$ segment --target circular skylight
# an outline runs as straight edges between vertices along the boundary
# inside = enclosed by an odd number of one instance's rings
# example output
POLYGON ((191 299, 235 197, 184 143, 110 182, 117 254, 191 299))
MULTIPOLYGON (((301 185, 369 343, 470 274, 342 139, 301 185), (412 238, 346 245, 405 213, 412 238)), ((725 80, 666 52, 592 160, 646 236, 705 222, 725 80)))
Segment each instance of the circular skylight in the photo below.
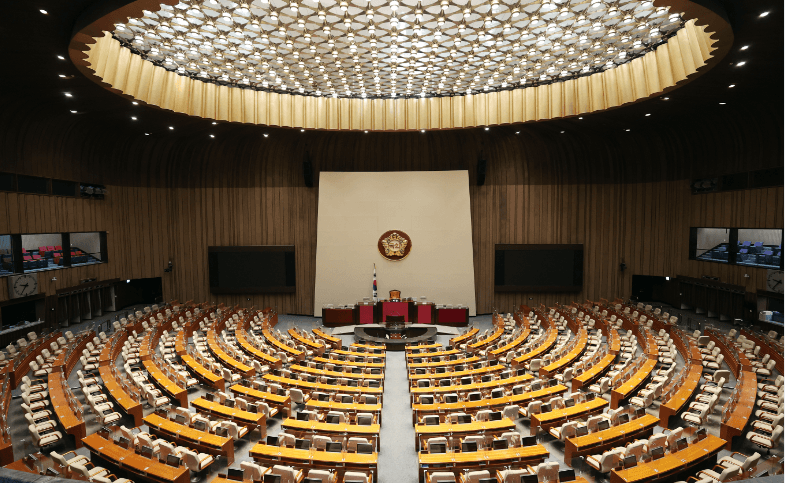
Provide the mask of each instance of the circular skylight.
POLYGON ((676 33, 684 24, 679 14, 654 6, 652 1, 617 0, 605 1, 575 0, 470 1, 452 0, 318 0, 273 0, 267 1, 188 0, 174 6, 162 5, 158 12, 145 11, 144 16, 116 26, 113 36, 135 53, 164 68, 192 78, 225 85, 308 95, 379 98, 452 95, 495 91, 562 81, 612 68, 647 53, 676 33))

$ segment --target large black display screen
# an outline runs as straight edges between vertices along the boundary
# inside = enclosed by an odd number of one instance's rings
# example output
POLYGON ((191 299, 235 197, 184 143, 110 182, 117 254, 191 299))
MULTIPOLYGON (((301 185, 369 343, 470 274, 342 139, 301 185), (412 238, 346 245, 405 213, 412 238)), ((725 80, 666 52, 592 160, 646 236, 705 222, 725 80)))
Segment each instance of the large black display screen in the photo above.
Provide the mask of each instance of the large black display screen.
POLYGON ((495 248, 495 292, 576 292, 582 290, 583 276, 583 245, 513 245, 497 244, 495 248))
POLYGON ((295 246, 229 246, 219 247, 215 246, 208 249, 210 289, 214 294, 282 293, 295 292, 295 246))

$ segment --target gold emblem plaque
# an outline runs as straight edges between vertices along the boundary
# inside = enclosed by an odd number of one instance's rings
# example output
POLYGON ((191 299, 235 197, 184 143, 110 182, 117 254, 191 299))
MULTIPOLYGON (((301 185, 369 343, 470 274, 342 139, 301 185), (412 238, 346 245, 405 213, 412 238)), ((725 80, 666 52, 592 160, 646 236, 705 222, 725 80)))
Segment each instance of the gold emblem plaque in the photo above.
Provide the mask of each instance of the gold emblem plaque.
POLYGON ((380 253, 385 259, 393 261, 400 261, 407 257, 411 250, 412 244, 411 240, 407 234, 398 230, 389 230, 382 235, 379 239, 378 245, 378 249, 380 253))

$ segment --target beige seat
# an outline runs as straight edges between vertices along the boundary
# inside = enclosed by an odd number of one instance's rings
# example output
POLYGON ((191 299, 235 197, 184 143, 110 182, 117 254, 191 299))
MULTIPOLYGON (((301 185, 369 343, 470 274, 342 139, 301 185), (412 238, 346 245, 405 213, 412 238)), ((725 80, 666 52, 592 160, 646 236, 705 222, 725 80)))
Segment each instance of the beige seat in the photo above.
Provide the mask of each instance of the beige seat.
POLYGON ((281 483, 296 483, 302 479, 302 470, 297 470, 289 466, 274 465, 271 470, 271 473, 276 474, 281 476, 281 483))
POLYGON ((600 473, 608 473, 619 464, 620 458, 620 452, 617 450, 611 450, 599 455, 593 455, 586 457, 586 463, 600 473))

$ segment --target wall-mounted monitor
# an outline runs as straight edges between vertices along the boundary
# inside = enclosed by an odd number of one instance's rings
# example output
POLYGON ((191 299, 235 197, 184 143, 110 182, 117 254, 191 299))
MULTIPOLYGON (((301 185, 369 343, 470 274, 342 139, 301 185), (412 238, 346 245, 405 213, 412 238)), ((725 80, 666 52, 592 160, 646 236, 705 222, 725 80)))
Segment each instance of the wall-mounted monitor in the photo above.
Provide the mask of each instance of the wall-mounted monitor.
POLYGON ((583 282, 583 245, 579 244, 559 245, 495 244, 495 292, 578 292, 582 290, 583 282))
POLYGON ((287 246, 209 246, 208 254, 210 291, 215 294, 290 293, 296 292, 295 246, 287 246))
POLYGON ((726 228, 690 227, 689 259, 693 260, 732 264, 771 269, 783 269, 782 246, 783 242, 783 229, 777 228, 769 228, 759 229, 730 227, 726 228))

